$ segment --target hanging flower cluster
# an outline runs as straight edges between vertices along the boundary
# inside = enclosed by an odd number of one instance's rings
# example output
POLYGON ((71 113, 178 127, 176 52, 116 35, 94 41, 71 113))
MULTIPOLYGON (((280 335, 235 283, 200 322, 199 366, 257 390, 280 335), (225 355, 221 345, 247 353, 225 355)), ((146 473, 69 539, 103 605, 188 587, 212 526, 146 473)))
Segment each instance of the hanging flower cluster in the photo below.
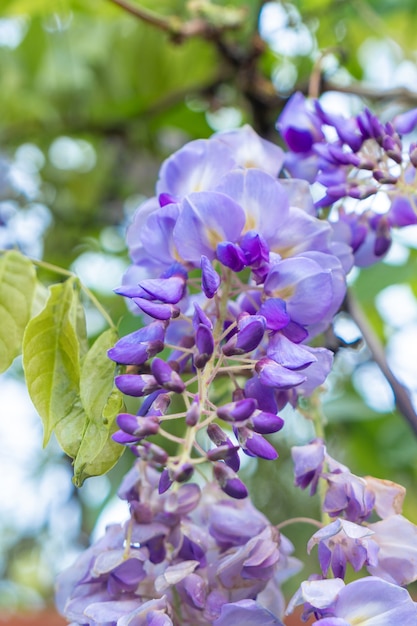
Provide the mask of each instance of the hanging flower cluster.
POLYGON ((235 475, 239 467, 239 449, 251 456, 275 460, 278 452, 264 436, 279 431, 284 424, 278 413, 288 401, 295 405, 299 394, 308 395, 325 380, 332 364, 332 354, 324 348, 306 346, 306 341, 328 326, 345 296, 345 275, 352 263, 349 247, 334 241, 331 225, 316 218, 308 187, 303 181, 277 179, 285 158, 281 149, 257 136, 249 127, 191 142, 168 159, 162 166, 155 197, 141 205, 127 236, 133 263, 119 291, 152 320, 143 328, 121 339, 109 353, 110 358, 129 367, 115 381, 119 389, 131 396, 146 398, 137 415, 119 415, 116 440, 135 448, 138 455, 149 459, 148 437, 158 433, 169 437, 166 428, 173 419, 182 420, 185 428, 181 455, 164 460, 160 488, 163 492, 173 481, 182 482, 190 477, 196 465, 207 459, 213 463, 214 475, 224 491, 237 498, 246 496, 246 488, 235 475), (231 383, 230 396, 219 405, 215 398, 216 380, 227 377, 231 383), (173 404, 176 412, 168 413, 173 404))
MULTIPOLYGON (((363 266, 379 260, 389 248, 391 227, 416 223, 414 189, 417 161, 415 145, 404 151, 400 133, 411 131, 417 121, 415 112, 384 125, 368 111, 348 120, 326 113, 317 101, 312 106, 297 93, 285 107, 277 125, 290 150, 286 152, 261 138, 248 126, 189 143, 162 163, 155 195, 138 208, 127 236, 132 262, 117 293, 127 298, 131 308, 141 315, 143 327, 120 339, 108 354, 121 367, 115 383, 125 395, 142 399, 137 413, 120 413, 114 440, 130 448, 137 458, 118 495, 129 503, 130 517, 126 523, 109 527, 104 537, 85 552, 58 580, 58 607, 73 624, 93 626, 227 626, 281 626, 285 607, 280 584, 300 568, 289 541, 253 506, 239 472, 242 455, 270 460, 277 459, 276 434, 284 427, 281 409, 311 395, 326 379, 332 367, 332 354, 319 340, 343 304, 347 274, 354 264, 363 266), (362 201, 384 190, 390 199, 390 208, 384 216, 367 207, 362 213, 347 212, 340 202, 345 196, 362 201), (325 188, 325 195, 315 203, 310 191, 313 181, 325 188), (194 482, 197 468, 207 481, 203 489, 194 482), (329 219, 324 219, 322 207, 333 206, 329 219), (329 127, 337 139, 325 139, 329 127)), ((401 514, 405 491, 400 485, 370 477, 360 478, 331 457, 320 438, 293 449, 296 486, 321 494, 323 522, 307 544, 308 553, 317 545, 320 573, 302 584, 286 611, 304 603, 304 618, 314 615, 317 626, 410 626, 417 623, 417 607, 403 586, 417 580, 416 527, 401 514), (349 566, 357 573, 365 568, 370 575, 345 585, 344 579, 349 566)))
POLYGON ((131 518, 123 525, 111 525, 101 540, 86 551, 58 580, 57 604, 69 619, 76 623, 102 624, 110 622, 121 625, 152 626, 196 626, 208 624, 223 626, 249 619, 258 623, 282 624, 276 616, 284 611, 284 601, 280 588, 282 582, 300 568, 300 563, 291 556, 292 545, 248 500, 226 499, 217 486, 211 482, 202 490, 195 484, 182 485, 175 493, 160 495, 157 490, 160 475, 142 461, 138 461, 124 479, 119 492, 120 497, 130 503, 131 518))
POLYGON ((336 238, 350 245, 355 256, 355 265, 366 266, 381 259, 391 245, 391 227, 401 227, 417 223, 417 206, 415 193, 417 178, 417 147, 415 143, 404 144, 402 135, 412 132, 417 124, 417 112, 413 110, 398 116, 391 122, 383 123, 367 109, 354 117, 347 119, 342 116, 325 111, 318 100, 310 102, 299 92, 292 96, 277 122, 277 127, 290 150, 285 157, 284 167, 291 176, 304 179, 321 187, 322 192, 315 204, 317 209, 336 206, 338 215, 335 226, 336 238), (347 198, 359 201, 368 200, 362 211, 346 212, 344 204, 338 202, 347 198), (382 196, 389 201, 389 209, 383 213, 372 208, 372 199, 377 205, 382 196))

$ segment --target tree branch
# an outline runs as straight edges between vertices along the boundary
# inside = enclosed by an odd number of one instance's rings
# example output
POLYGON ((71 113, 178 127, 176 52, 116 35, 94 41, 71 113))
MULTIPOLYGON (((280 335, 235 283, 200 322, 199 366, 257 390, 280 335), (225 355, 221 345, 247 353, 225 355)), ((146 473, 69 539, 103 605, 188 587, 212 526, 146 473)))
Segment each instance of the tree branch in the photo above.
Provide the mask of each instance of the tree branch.
MULTIPOLYGON (((187 21, 183 21, 176 16, 163 17, 153 11, 140 6, 132 4, 126 0, 108 0, 138 19, 159 29, 167 33, 176 43, 180 43, 184 40, 193 37, 200 37, 204 39, 216 39, 224 30, 234 30, 242 26, 244 19, 244 11, 235 10, 232 17, 223 21, 221 19, 216 23, 217 14, 228 10, 217 6, 212 12, 212 20, 205 16, 201 17, 194 17, 187 21)), ((196 9, 200 8, 196 3, 196 9)), ((207 10, 207 6, 202 8, 207 10)))
POLYGON ((413 430, 417 435, 417 415, 413 406, 408 389, 400 383, 391 370, 388 364, 383 347, 379 339, 370 325, 364 313, 356 299, 352 293, 348 292, 346 299, 346 309, 361 331, 363 337, 375 363, 377 364, 391 387, 395 398, 395 403, 398 410, 405 418, 413 430))

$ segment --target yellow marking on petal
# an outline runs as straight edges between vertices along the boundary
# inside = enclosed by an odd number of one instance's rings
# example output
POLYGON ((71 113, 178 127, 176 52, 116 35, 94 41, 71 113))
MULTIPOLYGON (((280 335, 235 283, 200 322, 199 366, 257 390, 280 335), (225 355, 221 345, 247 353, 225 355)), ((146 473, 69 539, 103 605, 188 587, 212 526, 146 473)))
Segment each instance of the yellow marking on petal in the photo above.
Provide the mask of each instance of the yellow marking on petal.
POLYGON ((249 213, 246 217, 246 221, 244 226, 243 233, 245 233, 252 230, 257 230, 257 225, 258 227, 257 221, 254 216, 254 215, 249 213))
POLYGON ((271 293, 272 297, 281 298, 279 299, 285 300, 291 297, 295 292, 295 287, 292 285, 287 285, 289 286, 280 289, 276 289, 271 293))
POLYGON ((216 249, 218 244, 223 241, 224 241, 224 236, 222 236, 219 232, 212 228, 206 228, 206 232, 207 238, 212 249, 216 249))

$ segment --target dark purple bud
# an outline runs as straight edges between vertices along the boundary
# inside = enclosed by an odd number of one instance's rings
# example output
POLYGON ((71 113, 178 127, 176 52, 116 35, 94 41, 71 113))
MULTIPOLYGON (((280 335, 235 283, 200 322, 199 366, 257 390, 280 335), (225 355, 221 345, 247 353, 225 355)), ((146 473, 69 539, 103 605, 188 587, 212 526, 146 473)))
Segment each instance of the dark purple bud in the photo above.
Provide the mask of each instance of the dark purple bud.
POLYGON ((254 431, 260 434, 269 434, 280 431, 284 425, 284 421, 282 418, 275 414, 264 411, 260 411, 254 413, 251 418, 252 426, 254 431))
POLYGON ((246 264, 253 269, 258 269, 269 262, 269 248, 264 238, 255 231, 249 231, 241 238, 240 246, 245 256, 246 264))
POLYGON ((263 385, 274 387, 278 389, 289 389, 300 384, 306 380, 306 376, 299 372, 290 370, 280 365, 268 357, 262 359, 256 364, 255 368, 260 377, 260 381, 263 385))
POLYGON ((193 304, 195 309, 193 317, 193 326, 195 331, 197 331, 200 324, 204 325, 211 330, 213 329, 213 325, 210 319, 206 314, 202 308, 196 303, 193 304))
MULTIPOLYGON (((191 560, 195 560, 200 562, 200 566, 205 567, 207 563, 205 557, 205 553, 202 547, 185 535, 183 535, 182 544, 178 554, 179 559, 186 561, 191 560)), ((185 577, 189 579, 189 576, 185 577)))
POLYGON ((151 364, 151 370, 157 382, 162 386, 169 391, 172 391, 176 393, 181 393, 185 390, 185 385, 178 373, 173 370, 168 363, 159 358, 154 358, 151 364))
POLYGON ((391 239, 389 235, 385 236, 381 235, 383 236, 377 236, 375 240, 374 247, 374 252, 375 256, 379 257, 384 255, 389 249, 391 245, 391 239))
POLYGON ((111 437, 114 441, 123 445, 127 445, 138 442, 138 437, 136 436, 130 435, 126 433, 122 430, 118 430, 111 437))
POLYGON ((393 121, 393 125, 396 131, 401 134, 405 134, 409 133, 413 131, 417 124, 417 108, 415 108, 402 114, 396 116, 393 121))
POLYGON ((190 407, 187 411, 185 421, 187 425, 191 427, 195 426, 198 422, 200 418, 200 406, 198 401, 193 401, 193 402, 190 407))
POLYGON ((153 375, 147 375, 123 374, 115 377, 115 385, 124 394, 134 397, 141 397, 149 394, 160 388, 160 386, 153 375))
POLYGON ((197 330, 196 335, 196 344, 199 354, 194 356, 194 363, 195 367, 199 368, 203 368, 210 359, 213 353, 214 349, 214 341, 213 336, 211 331, 208 327, 203 324, 200 324, 197 330))
POLYGON ((159 303, 147 300, 143 298, 133 298, 133 302, 145 313, 155 319, 162 320, 167 320, 178 317, 180 313, 179 308, 171 304, 159 303))
POLYGON ((236 402, 245 399, 246 397, 245 393, 243 389, 238 387, 239 388, 234 389, 232 393, 232 398, 233 402, 236 402))
POLYGON ((175 304, 183 298, 185 291, 186 282, 183 276, 175 275, 167 278, 149 279, 145 279, 140 282, 139 285, 149 295, 150 299, 156 299, 161 301, 164 303, 175 304))
POLYGON ((128 365, 140 365, 153 356, 162 351, 164 347, 165 323, 160 321, 156 321, 122 338, 107 352, 110 359, 118 363, 128 365))
POLYGON ((396 184, 398 181, 398 177, 392 175, 386 172, 384 172, 380 170, 374 170, 373 172, 373 176, 377 182, 381 183, 382 184, 396 184))
POLYGON ((219 276, 212 266, 210 260, 203 254, 201 258, 202 280, 202 288, 207 298, 213 298, 217 291, 220 285, 221 280, 219 276))
POLYGON ((230 242, 222 242, 217 245, 217 257, 220 262, 227 267, 231 269, 235 272, 240 272, 246 265, 246 261, 245 254, 238 245, 230 242))
POLYGON ((167 453, 164 449, 157 445, 153 443, 147 441, 143 441, 140 446, 138 450, 138 456, 147 462, 154 463, 158 465, 163 466, 167 463, 169 457, 167 453))
MULTIPOLYGON (((233 452, 229 455, 226 455, 225 462, 233 471, 238 472, 240 465, 240 459, 237 451, 231 441, 224 432, 216 423, 210 423, 207 428, 207 433, 209 437, 213 442, 216 446, 221 447, 225 445, 233 452)), ((216 451, 210 451, 214 454, 216 451)))
POLYGON ((329 154, 333 157, 335 164, 349 165, 353 165, 354 167, 358 167, 360 163, 360 159, 359 156, 351 152, 346 152, 340 147, 335 145, 329 144, 328 147, 329 154))
POLYGON ((165 468, 161 473, 159 481, 158 490, 159 494, 163 494, 164 493, 170 488, 173 483, 173 482, 170 477, 169 471, 165 468))
MULTIPOLYGON (((165 414, 171 402, 171 398, 169 394, 165 393, 159 393, 154 400, 150 409, 149 410, 148 415, 151 414, 159 415, 160 416, 165 414)), ((140 415, 143 413, 139 412, 137 413, 140 415)))
POLYGON ((239 434, 239 438, 243 451, 251 456, 256 456, 268 460, 275 460, 278 456, 278 454, 274 447, 260 434, 253 432, 246 428, 242 429, 238 429, 239 434))
POLYGON ((386 134, 382 142, 382 146, 386 152, 388 157, 395 161, 395 162, 401 164, 402 160, 401 148, 396 140, 386 134))
POLYGON ((322 141, 324 138, 321 128, 321 121, 318 115, 308 109, 307 101, 301 92, 295 92, 288 101, 277 121, 276 127, 287 144, 290 150, 297 153, 309 152, 315 142, 322 141))
POLYGON ((286 309, 286 305, 285 301, 279 298, 270 298, 261 305, 258 313, 266 319, 266 327, 271 330, 279 330, 287 326, 290 321, 290 317, 286 309))
POLYGON ((207 433, 212 442, 217 446, 221 445, 229 440, 226 434, 218 425, 214 423, 210 423, 207 428, 207 433))
POLYGON ((125 432, 138 438, 141 438, 156 434, 159 429, 159 420, 157 416, 142 417, 126 413, 118 414, 116 421, 120 428, 125 432))
POLYGON ((230 446, 226 444, 221 445, 212 449, 207 452, 207 457, 210 461, 229 460, 234 457, 240 448, 239 446, 230 446))
POLYGON ((179 466, 169 470, 169 474, 173 481, 180 483, 185 482, 190 479, 194 472, 194 466, 190 463, 186 462, 179 466))
POLYGON ((348 196, 359 200, 363 200, 377 193, 378 189, 374 186, 370 186, 360 187, 354 186, 348 189, 348 196))
POLYGON ((248 493, 247 489, 243 483, 238 477, 234 471, 224 463, 219 461, 220 462, 215 463, 213 469, 215 478, 218 482, 221 489, 228 495, 236 499, 242 499, 247 497, 248 493))
POLYGON ((266 324, 264 316, 249 316, 253 318, 248 324, 244 326, 242 330, 232 336, 222 348, 222 352, 227 356, 238 355, 244 354, 252 351, 259 345, 263 338, 266 324))
POLYGON ((222 406, 217 409, 217 416, 225 421, 233 423, 236 422, 240 422, 250 418, 253 413, 257 408, 257 401, 253 398, 248 398, 238 401, 229 403, 222 406))

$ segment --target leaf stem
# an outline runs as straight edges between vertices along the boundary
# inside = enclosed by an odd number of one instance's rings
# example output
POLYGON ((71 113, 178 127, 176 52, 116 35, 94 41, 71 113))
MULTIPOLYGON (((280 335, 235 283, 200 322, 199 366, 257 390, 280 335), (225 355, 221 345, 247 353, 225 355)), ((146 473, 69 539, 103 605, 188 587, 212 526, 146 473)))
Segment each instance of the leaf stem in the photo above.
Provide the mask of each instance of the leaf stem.
POLYGON ((114 330, 118 330, 112 319, 97 298, 90 289, 83 284, 74 272, 47 262, 29 257, 27 257, 33 264, 41 268, 66 277, 70 278, 74 277, 78 280, 81 288, 85 294, 105 320, 110 328, 114 330))

